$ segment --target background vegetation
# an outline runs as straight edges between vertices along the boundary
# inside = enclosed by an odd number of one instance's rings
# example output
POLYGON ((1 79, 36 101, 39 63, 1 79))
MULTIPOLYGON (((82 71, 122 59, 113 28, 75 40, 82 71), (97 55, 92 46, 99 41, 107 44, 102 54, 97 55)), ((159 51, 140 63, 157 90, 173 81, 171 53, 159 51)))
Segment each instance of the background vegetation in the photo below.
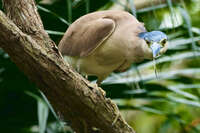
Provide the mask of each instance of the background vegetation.
MULTIPOLYGON (((155 4, 152 0, 146 0, 145 3, 152 1, 148 6, 137 7, 136 3, 141 0, 127 0, 37 0, 38 9, 44 24, 45 28, 53 40, 58 44, 63 34, 72 22, 81 16, 87 13, 99 10, 114 9, 126 10, 136 16, 140 21, 144 23, 147 30, 162 30, 169 36, 169 49, 165 55, 156 60, 158 74, 158 78, 155 77, 153 61, 145 61, 139 64, 133 64, 129 70, 123 73, 112 73, 103 83, 102 87, 106 92, 108 97, 112 98, 117 104, 128 123, 139 133, 200 133, 200 127, 200 55, 199 51, 200 39, 200 0, 175 0, 177 1, 167 0, 164 4, 159 0, 159 4, 155 4)), ((0 48, 0 132, 13 133, 45 133, 61 133, 65 132, 68 133, 72 132, 68 124, 60 121, 48 107, 40 92, 36 88, 10 60, 9 56, 0 48)), ((93 80, 94 76, 89 79, 93 80)))

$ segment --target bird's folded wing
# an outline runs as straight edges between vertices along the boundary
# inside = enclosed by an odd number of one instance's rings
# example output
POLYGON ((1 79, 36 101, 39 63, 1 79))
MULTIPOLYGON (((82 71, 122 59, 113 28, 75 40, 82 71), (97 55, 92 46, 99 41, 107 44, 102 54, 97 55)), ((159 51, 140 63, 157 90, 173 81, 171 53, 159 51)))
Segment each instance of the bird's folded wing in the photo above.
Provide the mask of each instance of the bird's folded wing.
POLYGON ((59 44, 59 49, 63 55, 74 56, 82 57, 87 56, 93 52, 99 45, 111 35, 115 28, 115 23, 112 19, 106 18, 99 18, 97 19, 90 19, 80 20, 76 21, 70 26, 62 39, 59 44))

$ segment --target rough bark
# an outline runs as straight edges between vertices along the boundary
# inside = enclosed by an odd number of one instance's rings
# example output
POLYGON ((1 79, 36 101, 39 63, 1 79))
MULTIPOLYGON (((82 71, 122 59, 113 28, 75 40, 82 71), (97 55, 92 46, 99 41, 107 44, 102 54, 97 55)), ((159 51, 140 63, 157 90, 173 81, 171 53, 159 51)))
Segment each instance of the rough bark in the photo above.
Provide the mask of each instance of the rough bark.
POLYGON ((117 106, 109 99, 103 95, 101 88, 91 86, 88 81, 83 78, 70 67, 62 58, 55 44, 44 30, 42 23, 33 0, 3 0, 4 8, 7 16, 7 18, 1 10, 0 13, 0 45, 9 55, 12 60, 41 90, 45 94, 57 113, 64 121, 68 121, 71 123, 71 127, 78 133, 94 133, 93 128, 96 127, 103 133, 134 133, 133 129, 126 123, 120 114, 114 125, 111 125, 119 112, 117 106))

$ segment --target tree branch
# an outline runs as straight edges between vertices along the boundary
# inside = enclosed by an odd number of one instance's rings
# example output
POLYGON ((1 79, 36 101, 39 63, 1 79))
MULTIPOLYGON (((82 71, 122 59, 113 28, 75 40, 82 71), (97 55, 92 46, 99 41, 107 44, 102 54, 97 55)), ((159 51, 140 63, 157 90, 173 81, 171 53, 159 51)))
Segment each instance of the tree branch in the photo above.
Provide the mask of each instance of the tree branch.
POLYGON ((116 105, 109 99, 105 98, 100 88, 90 86, 89 82, 73 70, 71 68, 61 57, 55 44, 48 36, 48 35, 44 30, 41 20, 37 12, 35 4, 33 0, 4 0, 3 2, 8 18, 0 11, 0 45, 10 56, 10 57, 16 64, 42 91, 46 96, 59 116, 65 121, 70 121, 72 128, 78 133, 94 133, 93 128, 95 127, 104 133, 135 133, 124 120, 120 114, 113 127, 112 124, 119 111, 116 105))

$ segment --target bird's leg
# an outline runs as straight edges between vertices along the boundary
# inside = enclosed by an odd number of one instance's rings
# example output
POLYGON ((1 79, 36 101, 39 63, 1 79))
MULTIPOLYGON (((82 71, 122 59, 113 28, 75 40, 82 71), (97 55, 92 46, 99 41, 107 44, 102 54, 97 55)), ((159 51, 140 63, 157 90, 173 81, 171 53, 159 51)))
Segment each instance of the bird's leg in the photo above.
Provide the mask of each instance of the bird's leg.
MULTIPOLYGON (((102 76, 98 76, 97 82, 96 82, 98 86, 101 86, 102 81, 109 75, 104 75, 102 76)), ((104 97, 106 94, 106 92, 102 89, 99 90, 103 93, 104 97)))
POLYGON ((95 83, 89 82, 89 86, 93 88, 98 88, 98 85, 95 83))
POLYGON ((99 93, 103 94, 104 97, 106 93, 105 92, 102 88, 98 87, 98 85, 99 84, 90 82, 89 81, 88 86, 92 88, 97 88, 94 90, 98 90, 95 92, 99 92, 97 93, 101 94, 99 93))
MULTIPOLYGON (((88 86, 92 88, 98 88, 99 84, 98 83, 88 82, 88 86)), ((86 74, 83 75, 85 79, 88 79, 88 75, 86 74)), ((104 91, 103 96, 105 93, 104 91)), ((99 90, 101 90, 100 88, 99 90)))
POLYGON ((98 86, 101 86, 101 83, 102 81, 98 79, 96 83, 97 83, 98 86))
POLYGON ((84 78, 87 79, 88 79, 88 75, 84 75, 84 78))
MULTIPOLYGON (((96 83, 89 82, 88 85, 89 87, 94 88, 98 88, 99 85, 96 83)), ((88 80, 88 75, 84 75, 84 78, 88 80)))
MULTIPOLYGON (((104 97, 106 93, 105 92, 102 88, 98 87, 100 86, 102 81, 104 81, 102 80, 106 78, 98 78, 97 82, 96 83, 92 82, 87 82, 88 87, 92 88, 96 88, 96 90, 101 92, 101 94, 103 94, 104 97)), ((86 74, 83 75, 82 73, 82 76, 85 76, 83 77, 87 79, 88 77, 88 75, 86 74)))
POLYGON ((104 74, 106 75, 96 76, 98 77, 97 82, 98 86, 101 86, 102 81, 107 77, 108 77, 108 74, 104 74))
MULTIPOLYGON (((88 82, 87 85, 92 88, 98 88, 98 85, 96 83, 88 82)), ((82 72, 82 76, 86 79, 88 80, 88 75, 87 74, 83 74, 82 72)))

